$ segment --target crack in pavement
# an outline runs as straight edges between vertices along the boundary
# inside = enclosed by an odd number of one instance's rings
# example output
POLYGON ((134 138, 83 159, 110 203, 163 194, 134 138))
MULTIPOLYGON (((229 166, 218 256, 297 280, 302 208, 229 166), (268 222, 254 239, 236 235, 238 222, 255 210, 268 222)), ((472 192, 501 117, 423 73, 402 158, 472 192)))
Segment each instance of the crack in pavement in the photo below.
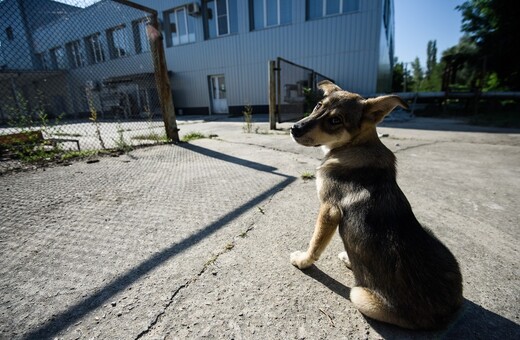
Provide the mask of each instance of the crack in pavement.
POLYGON ((410 146, 398 149, 399 150, 391 151, 395 154, 401 152, 426 146, 437 145, 435 144, 447 143, 445 142, 440 141, 436 141, 434 142, 426 143, 415 145, 410 146))
MULTIPOLYGON (((183 290, 189 288, 192 284, 196 283, 203 274, 217 261, 219 257, 231 251, 235 246, 238 239, 246 237, 248 233, 255 229, 256 220, 251 222, 245 230, 233 237, 231 242, 226 243, 222 250, 215 254, 207 260, 202 269, 194 276, 176 289, 165 304, 162 310, 154 318, 150 323, 147 328, 137 335, 134 340, 137 340, 142 338, 152 331, 155 326, 160 323, 161 319, 166 313, 169 308, 174 302, 176 296, 183 290)), ((258 205, 260 215, 265 215, 265 210, 263 207, 270 204, 274 196, 279 192, 285 190, 285 188, 270 196, 261 209, 258 205)))

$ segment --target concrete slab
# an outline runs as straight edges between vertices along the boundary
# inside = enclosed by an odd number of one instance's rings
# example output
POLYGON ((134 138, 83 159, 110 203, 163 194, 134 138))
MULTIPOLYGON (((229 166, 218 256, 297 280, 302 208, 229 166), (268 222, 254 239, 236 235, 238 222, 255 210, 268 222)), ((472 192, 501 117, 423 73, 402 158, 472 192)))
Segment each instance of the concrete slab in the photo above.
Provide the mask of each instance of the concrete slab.
MULTIPOLYGON (((482 132, 443 131, 400 127, 383 127, 379 130, 389 135, 382 140, 398 155, 399 182, 420 221, 430 228, 456 255, 463 271, 465 304, 457 320, 445 330, 436 333, 406 331, 364 318, 350 303, 348 295, 354 281, 351 273, 336 259, 342 244, 337 236, 318 263, 308 271, 300 271, 289 264, 289 253, 307 247, 319 207, 314 182, 301 179, 302 172, 313 172, 321 157, 320 150, 296 145, 284 130, 268 134, 265 122, 257 122, 258 133, 244 134, 241 120, 191 121, 188 130, 219 135, 213 139, 204 139, 177 146, 170 145, 139 149, 119 158, 103 158, 93 165, 79 162, 72 165, 0 176, 0 339, 159 338, 309 338, 520 338, 518 191, 520 187, 520 148, 518 131, 482 132)), ((181 126, 181 134, 187 132, 186 125, 181 126)))

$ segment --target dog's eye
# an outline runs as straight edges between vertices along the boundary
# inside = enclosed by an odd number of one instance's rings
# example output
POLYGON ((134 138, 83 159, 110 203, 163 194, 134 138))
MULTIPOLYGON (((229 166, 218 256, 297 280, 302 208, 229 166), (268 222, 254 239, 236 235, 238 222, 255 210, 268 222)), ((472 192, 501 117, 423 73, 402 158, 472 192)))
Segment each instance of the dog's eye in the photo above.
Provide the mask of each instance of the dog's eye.
POLYGON ((321 102, 318 102, 315 107, 314 110, 319 110, 317 109, 321 108, 322 104, 321 102))
POLYGON ((332 125, 336 125, 341 124, 341 119, 338 117, 333 117, 329 119, 329 123, 332 125))

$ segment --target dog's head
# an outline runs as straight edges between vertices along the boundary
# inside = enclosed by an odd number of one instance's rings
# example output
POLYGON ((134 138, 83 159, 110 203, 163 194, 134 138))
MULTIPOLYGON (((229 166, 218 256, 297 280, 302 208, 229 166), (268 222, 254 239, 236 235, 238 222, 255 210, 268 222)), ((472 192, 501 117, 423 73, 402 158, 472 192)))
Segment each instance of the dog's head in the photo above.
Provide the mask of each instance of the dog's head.
POLYGON ((344 91, 338 86, 329 81, 322 81, 317 85, 324 93, 324 98, 316 106, 310 115, 294 124, 291 130, 291 135, 296 142, 305 146, 324 146, 329 149, 333 149, 350 144, 362 143, 368 138, 377 138, 375 131, 376 124, 383 120, 386 115, 392 111, 395 107, 400 106, 407 109, 408 105, 398 97, 394 95, 388 95, 364 100, 360 95, 344 91))

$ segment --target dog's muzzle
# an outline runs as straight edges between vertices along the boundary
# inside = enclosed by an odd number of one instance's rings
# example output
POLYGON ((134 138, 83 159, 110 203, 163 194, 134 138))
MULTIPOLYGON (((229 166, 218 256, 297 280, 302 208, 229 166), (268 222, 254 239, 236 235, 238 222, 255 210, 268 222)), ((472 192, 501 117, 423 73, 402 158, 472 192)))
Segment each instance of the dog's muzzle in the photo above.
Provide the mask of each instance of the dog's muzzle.
POLYGON ((303 120, 296 123, 291 127, 290 131, 291 135, 295 138, 301 137, 307 133, 314 125, 312 122, 308 122, 308 121, 303 120))

